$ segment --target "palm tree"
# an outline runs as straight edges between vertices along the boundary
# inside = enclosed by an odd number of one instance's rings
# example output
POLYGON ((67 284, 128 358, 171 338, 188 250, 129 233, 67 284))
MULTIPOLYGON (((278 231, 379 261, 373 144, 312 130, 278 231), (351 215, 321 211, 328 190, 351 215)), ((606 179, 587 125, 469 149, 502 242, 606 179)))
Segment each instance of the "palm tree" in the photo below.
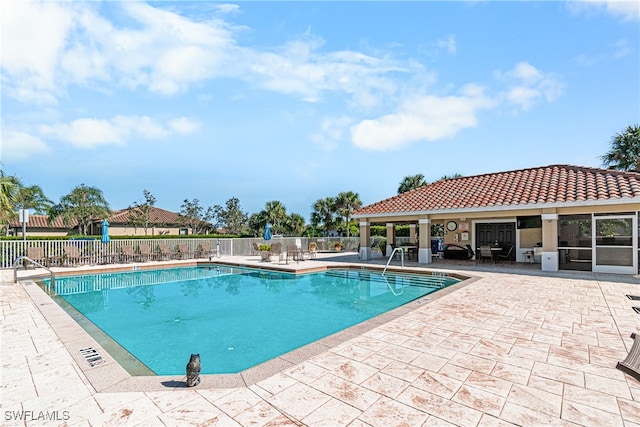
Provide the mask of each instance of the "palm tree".
POLYGON ((442 180, 448 180, 462 177, 464 175, 458 174, 460 173, 455 173, 455 174, 448 176, 449 175, 444 175, 439 179, 442 180))
POLYGON ((336 210, 335 203, 335 199, 328 196, 327 198, 319 199, 312 205, 313 211, 311 215, 311 223, 315 226, 322 228, 325 236, 328 235, 329 230, 334 224, 334 217, 336 210))
POLYGON ((111 212, 108 204, 103 195, 102 191, 95 187, 86 186, 85 184, 81 184, 73 189, 70 193, 62 197, 59 204, 53 206, 50 210, 49 221, 52 221, 58 217, 62 217, 64 225, 69 226, 75 221, 79 224, 81 234, 86 235, 90 223, 94 220, 104 218, 109 216, 111 212))
POLYGON ((283 234, 284 230, 284 225, 287 215, 285 206, 279 201, 275 200, 276 201, 268 201, 265 206, 265 210, 267 219, 270 224, 271 224, 273 233, 276 234, 283 234))
POLYGON ((286 223, 288 234, 295 236, 302 236, 305 230, 305 222, 304 217, 296 213, 292 213, 286 218, 286 223))
POLYGON ((17 179, 14 177, 6 176, 0 168, 0 221, 1 227, 8 231, 10 222, 17 214, 15 209, 14 198, 16 183, 17 179))
POLYGON ((398 195, 403 193, 420 187, 428 184, 423 174, 417 174, 415 175, 407 176, 403 179, 398 188, 398 195))
POLYGON ((261 236, 263 234, 265 226, 268 221, 266 213, 267 211, 263 210, 259 212, 251 214, 248 219, 248 227, 255 237, 261 236))
POLYGON ((616 134, 611 141, 610 150, 604 155, 600 157, 603 162, 603 165, 615 170, 640 172, 640 127, 637 125, 633 126, 628 126, 622 134, 616 134))
POLYGON ((349 237, 349 221, 352 211, 361 207, 362 206, 362 202, 359 197, 358 193, 350 191, 339 193, 335 201, 336 208, 339 214, 345 218, 347 237, 349 237))

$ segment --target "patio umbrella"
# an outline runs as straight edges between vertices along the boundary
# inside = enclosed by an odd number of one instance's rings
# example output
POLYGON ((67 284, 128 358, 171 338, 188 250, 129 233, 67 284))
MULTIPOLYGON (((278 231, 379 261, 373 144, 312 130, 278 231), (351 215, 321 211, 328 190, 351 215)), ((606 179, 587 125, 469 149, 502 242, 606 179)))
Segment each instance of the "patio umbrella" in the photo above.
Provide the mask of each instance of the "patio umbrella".
POLYGON ((263 237, 265 241, 267 241, 271 240, 272 237, 271 232, 271 224, 267 223, 265 227, 265 229, 263 237))
POLYGON ((108 228, 109 224, 106 219, 102 222, 102 231, 101 242, 104 243, 108 243, 110 242, 110 238, 108 232, 108 228))

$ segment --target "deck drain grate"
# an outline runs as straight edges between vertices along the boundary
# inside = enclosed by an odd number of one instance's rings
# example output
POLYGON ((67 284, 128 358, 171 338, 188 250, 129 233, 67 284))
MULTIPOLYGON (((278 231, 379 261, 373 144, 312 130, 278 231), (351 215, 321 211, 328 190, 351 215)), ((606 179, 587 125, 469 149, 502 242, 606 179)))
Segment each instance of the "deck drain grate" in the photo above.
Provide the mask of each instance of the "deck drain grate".
POLYGON ((640 296, 633 295, 627 294, 626 297, 631 300, 640 300, 640 296))
POLYGON ((92 367, 106 363, 106 360, 92 347, 87 347, 79 350, 81 354, 89 364, 92 367))
POLYGON ((633 307, 633 309, 636 313, 640 314, 640 307, 633 307))

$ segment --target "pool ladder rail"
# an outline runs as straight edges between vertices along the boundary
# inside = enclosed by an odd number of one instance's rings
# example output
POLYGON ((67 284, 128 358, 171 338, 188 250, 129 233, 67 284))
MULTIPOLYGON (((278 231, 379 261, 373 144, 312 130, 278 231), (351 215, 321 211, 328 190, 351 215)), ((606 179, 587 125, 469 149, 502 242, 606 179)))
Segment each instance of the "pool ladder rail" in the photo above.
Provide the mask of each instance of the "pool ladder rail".
POLYGON ((51 287, 55 290, 55 275, 53 271, 49 268, 34 260, 26 256, 20 256, 14 261, 13 266, 14 279, 14 283, 17 283, 18 279, 17 274, 17 269, 21 261, 25 260, 37 266, 46 270, 50 273, 51 277, 51 287))
POLYGON ((400 252, 401 258, 401 266, 404 267, 404 249, 399 247, 398 248, 394 248, 383 270, 382 275, 384 275, 391 261, 396 253, 396 252, 400 252))

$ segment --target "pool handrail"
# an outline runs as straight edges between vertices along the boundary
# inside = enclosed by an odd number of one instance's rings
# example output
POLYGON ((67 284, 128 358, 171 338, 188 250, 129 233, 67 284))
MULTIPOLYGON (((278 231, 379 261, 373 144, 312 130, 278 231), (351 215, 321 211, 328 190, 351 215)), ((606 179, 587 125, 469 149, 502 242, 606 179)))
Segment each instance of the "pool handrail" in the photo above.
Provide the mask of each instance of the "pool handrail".
POLYGON ((20 261, 26 260, 37 266, 46 270, 50 272, 51 278, 51 285, 55 290, 55 275, 53 271, 49 268, 34 260, 26 256, 19 256, 14 262, 13 267, 14 279, 14 283, 17 283, 18 280, 17 275, 17 269, 19 265, 20 261))
POLYGON ((404 266, 404 249, 400 247, 396 247, 398 248, 394 248, 383 270, 382 275, 384 276, 385 273, 394 255, 397 251, 399 251, 401 255, 401 264, 403 268, 404 266))

